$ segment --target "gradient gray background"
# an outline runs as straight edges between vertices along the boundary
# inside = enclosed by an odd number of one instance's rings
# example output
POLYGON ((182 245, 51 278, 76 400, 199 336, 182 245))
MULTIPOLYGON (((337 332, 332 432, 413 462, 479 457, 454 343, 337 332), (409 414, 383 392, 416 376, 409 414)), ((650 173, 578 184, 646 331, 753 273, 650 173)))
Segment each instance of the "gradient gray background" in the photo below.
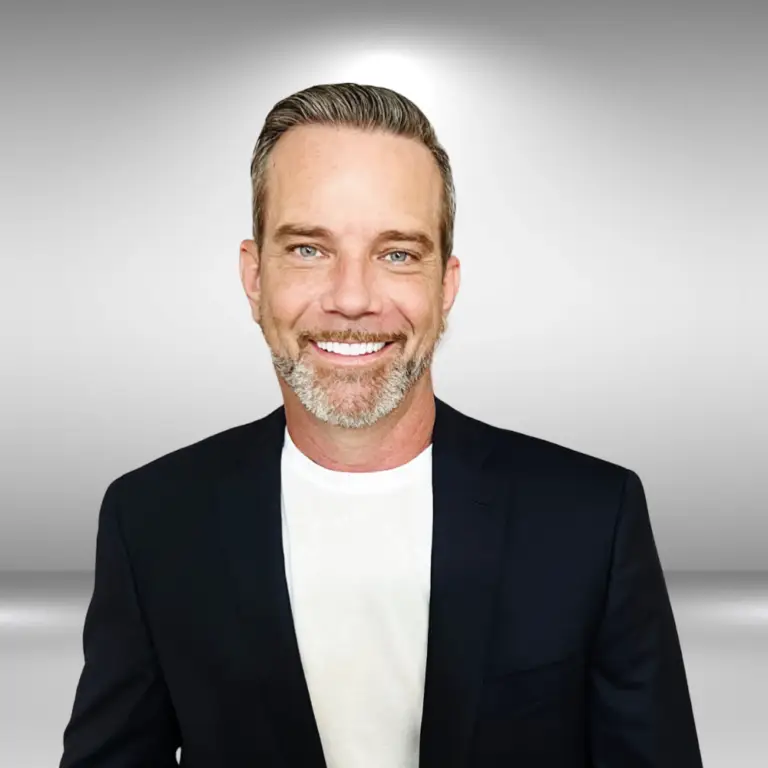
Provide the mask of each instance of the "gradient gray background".
POLYGON ((238 243, 250 234, 249 157, 266 112, 279 97, 315 82, 354 79, 397 87, 425 108, 454 162, 458 199, 456 252, 462 260, 463 284, 435 368, 437 394, 475 416, 632 467, 644 481, 664 565, 676 569, 760 569, 768 567, 768 488, 764 481, 768 411, 766 182, 768 121, 768 4, 534 3, 417 6, 411 3, 279 4, 279 10, 242 4, 31 3, 5 13, 0 42, 3 77, 2 280, 0 284, 3 390, 0 402, 0 562, 5 569, 91 569, 97 506, 110 479, 171 449, 264 414, 281 401, 268 353, 238 279, 238 243))
MULTIPOLYGON (((15 694, 0 701, 1 744, 36 732, 20 713, 42 711, 28 673, 54 680, 45 748, 37 739, 13 751, 13 768, 53 763, 81 663, 79 635, 90 588, 99 503, 110 480, 169 451, 266 414, 281 402, 261 330, 253 324, 238 275, 238 242, 250 234, 249 157, 266 112, 280 97, 314 83, 347 80, 387 85, 413 98, 431 118, 453 162, 458 200, 455 250, 462 262, 462 287, 434 367, 437 394, 467 414, 628 466, 642 478, 663 566, 670 572, 768 571, 768 487, 765 482, 768 427, 768 237, 766 230, 768 156, 768 4, 761 2, 409 2, 281 3, 4 2, 0 24, 0 145, 2 149, 0 249, 0 570, 6 573, 0 604, 3 649, 31 647, 36 628, 47 628, 40 652, 0 667, 15 694), (56 583, 25 579, 21 572, 49 572, 56 583)), ((709 586, 691 593, 683 573, 673 591, 707 766, 759 766, 757 712, 768 707, 744 648, 766 647, 768 603, 761 579, 695 582, 709 586), (737 728, 716 732, 740 703, 737 728)), ((759 656, 764 686, 768 660, 759 656)))

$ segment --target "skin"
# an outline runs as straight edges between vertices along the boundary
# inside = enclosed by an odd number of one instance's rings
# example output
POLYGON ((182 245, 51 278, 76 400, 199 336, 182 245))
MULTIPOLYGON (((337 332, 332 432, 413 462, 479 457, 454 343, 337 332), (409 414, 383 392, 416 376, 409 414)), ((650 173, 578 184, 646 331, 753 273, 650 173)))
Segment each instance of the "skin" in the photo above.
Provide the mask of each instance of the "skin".
POLYGON ((240 245, 240 274, 255 323, 259 324, 270 352, 284 400, 287 430, 297 447, 317 464, 336 471, 363 472, 391 469, 410 461, 431 443, 435 414, 431 363, 460 286, 460 262, 453 254, 443 270, 439 245, 439 225, 442 179, 437 165, 427 148, 413 139, 346 127, 302 126, 284 133, 272 151, 267 176, 267 207, 261 252, 252 239, 240 245), (352 368, 320 354, 309 339, 333 341, 394 341, 383 356, 352 368), (429 236, 435 248, 413 241, 380 237, 386 230, 417 231, 429 236), (278 229, 287 223, 327 229, 327 234, 279 236, 278 229))

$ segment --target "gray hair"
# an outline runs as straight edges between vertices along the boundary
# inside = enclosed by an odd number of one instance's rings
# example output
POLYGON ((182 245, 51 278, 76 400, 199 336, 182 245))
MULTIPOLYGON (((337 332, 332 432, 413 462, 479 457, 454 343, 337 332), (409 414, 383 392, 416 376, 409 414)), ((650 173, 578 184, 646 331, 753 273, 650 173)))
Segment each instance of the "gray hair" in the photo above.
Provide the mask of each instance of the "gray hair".
POLYGON ((258 248, 263 245, 266 198, 266 174, 268 157, 280 137, 291 128, 306 125, 322 125, 347 126, 372 131, 379 130, 399 136, 416 139, 427 147, 437 163, 443 182, 440 228, 440 246, 443 270, 452 252, 455 214, 455 191, 449 157, 437 139, 433 126, 421 110, 410 100, 396 91, 384 87, 352 83, 317 84, 286 97, 276 103, 267 115, 253 152, 251 166, 253 236, 258 248))

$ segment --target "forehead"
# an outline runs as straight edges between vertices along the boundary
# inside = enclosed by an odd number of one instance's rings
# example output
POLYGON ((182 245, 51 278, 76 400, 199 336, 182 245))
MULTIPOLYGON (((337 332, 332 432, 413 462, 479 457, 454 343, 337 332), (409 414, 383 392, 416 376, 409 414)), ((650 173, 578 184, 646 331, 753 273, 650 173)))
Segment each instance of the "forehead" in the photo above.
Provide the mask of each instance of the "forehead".
POLYGON ((439 225, 442 179, 438 166, 428 148, 416 140, 379 131, 363 131, 355 128, 312 125, 293 128, 281 137, 271 153, 267 168, 267 230, 287 220, 321 225, 340 232, 418 225, 436 231, 439 225))

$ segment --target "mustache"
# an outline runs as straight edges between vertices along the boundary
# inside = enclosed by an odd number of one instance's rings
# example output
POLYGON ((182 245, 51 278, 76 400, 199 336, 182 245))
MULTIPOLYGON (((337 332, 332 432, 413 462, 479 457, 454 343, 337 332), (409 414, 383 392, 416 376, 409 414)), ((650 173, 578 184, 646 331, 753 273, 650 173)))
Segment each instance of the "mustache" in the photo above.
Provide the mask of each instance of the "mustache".
POLYGON ((299 342, 302 347, 306 346, 310 341, 323 342, 356 343, 386 343, 404 341, 408 340, 405 333, 399 332, 384 334, 379 334, 356 330, 346 330, 344 331, 328 331, 304 332, 299 335, 299 342))

